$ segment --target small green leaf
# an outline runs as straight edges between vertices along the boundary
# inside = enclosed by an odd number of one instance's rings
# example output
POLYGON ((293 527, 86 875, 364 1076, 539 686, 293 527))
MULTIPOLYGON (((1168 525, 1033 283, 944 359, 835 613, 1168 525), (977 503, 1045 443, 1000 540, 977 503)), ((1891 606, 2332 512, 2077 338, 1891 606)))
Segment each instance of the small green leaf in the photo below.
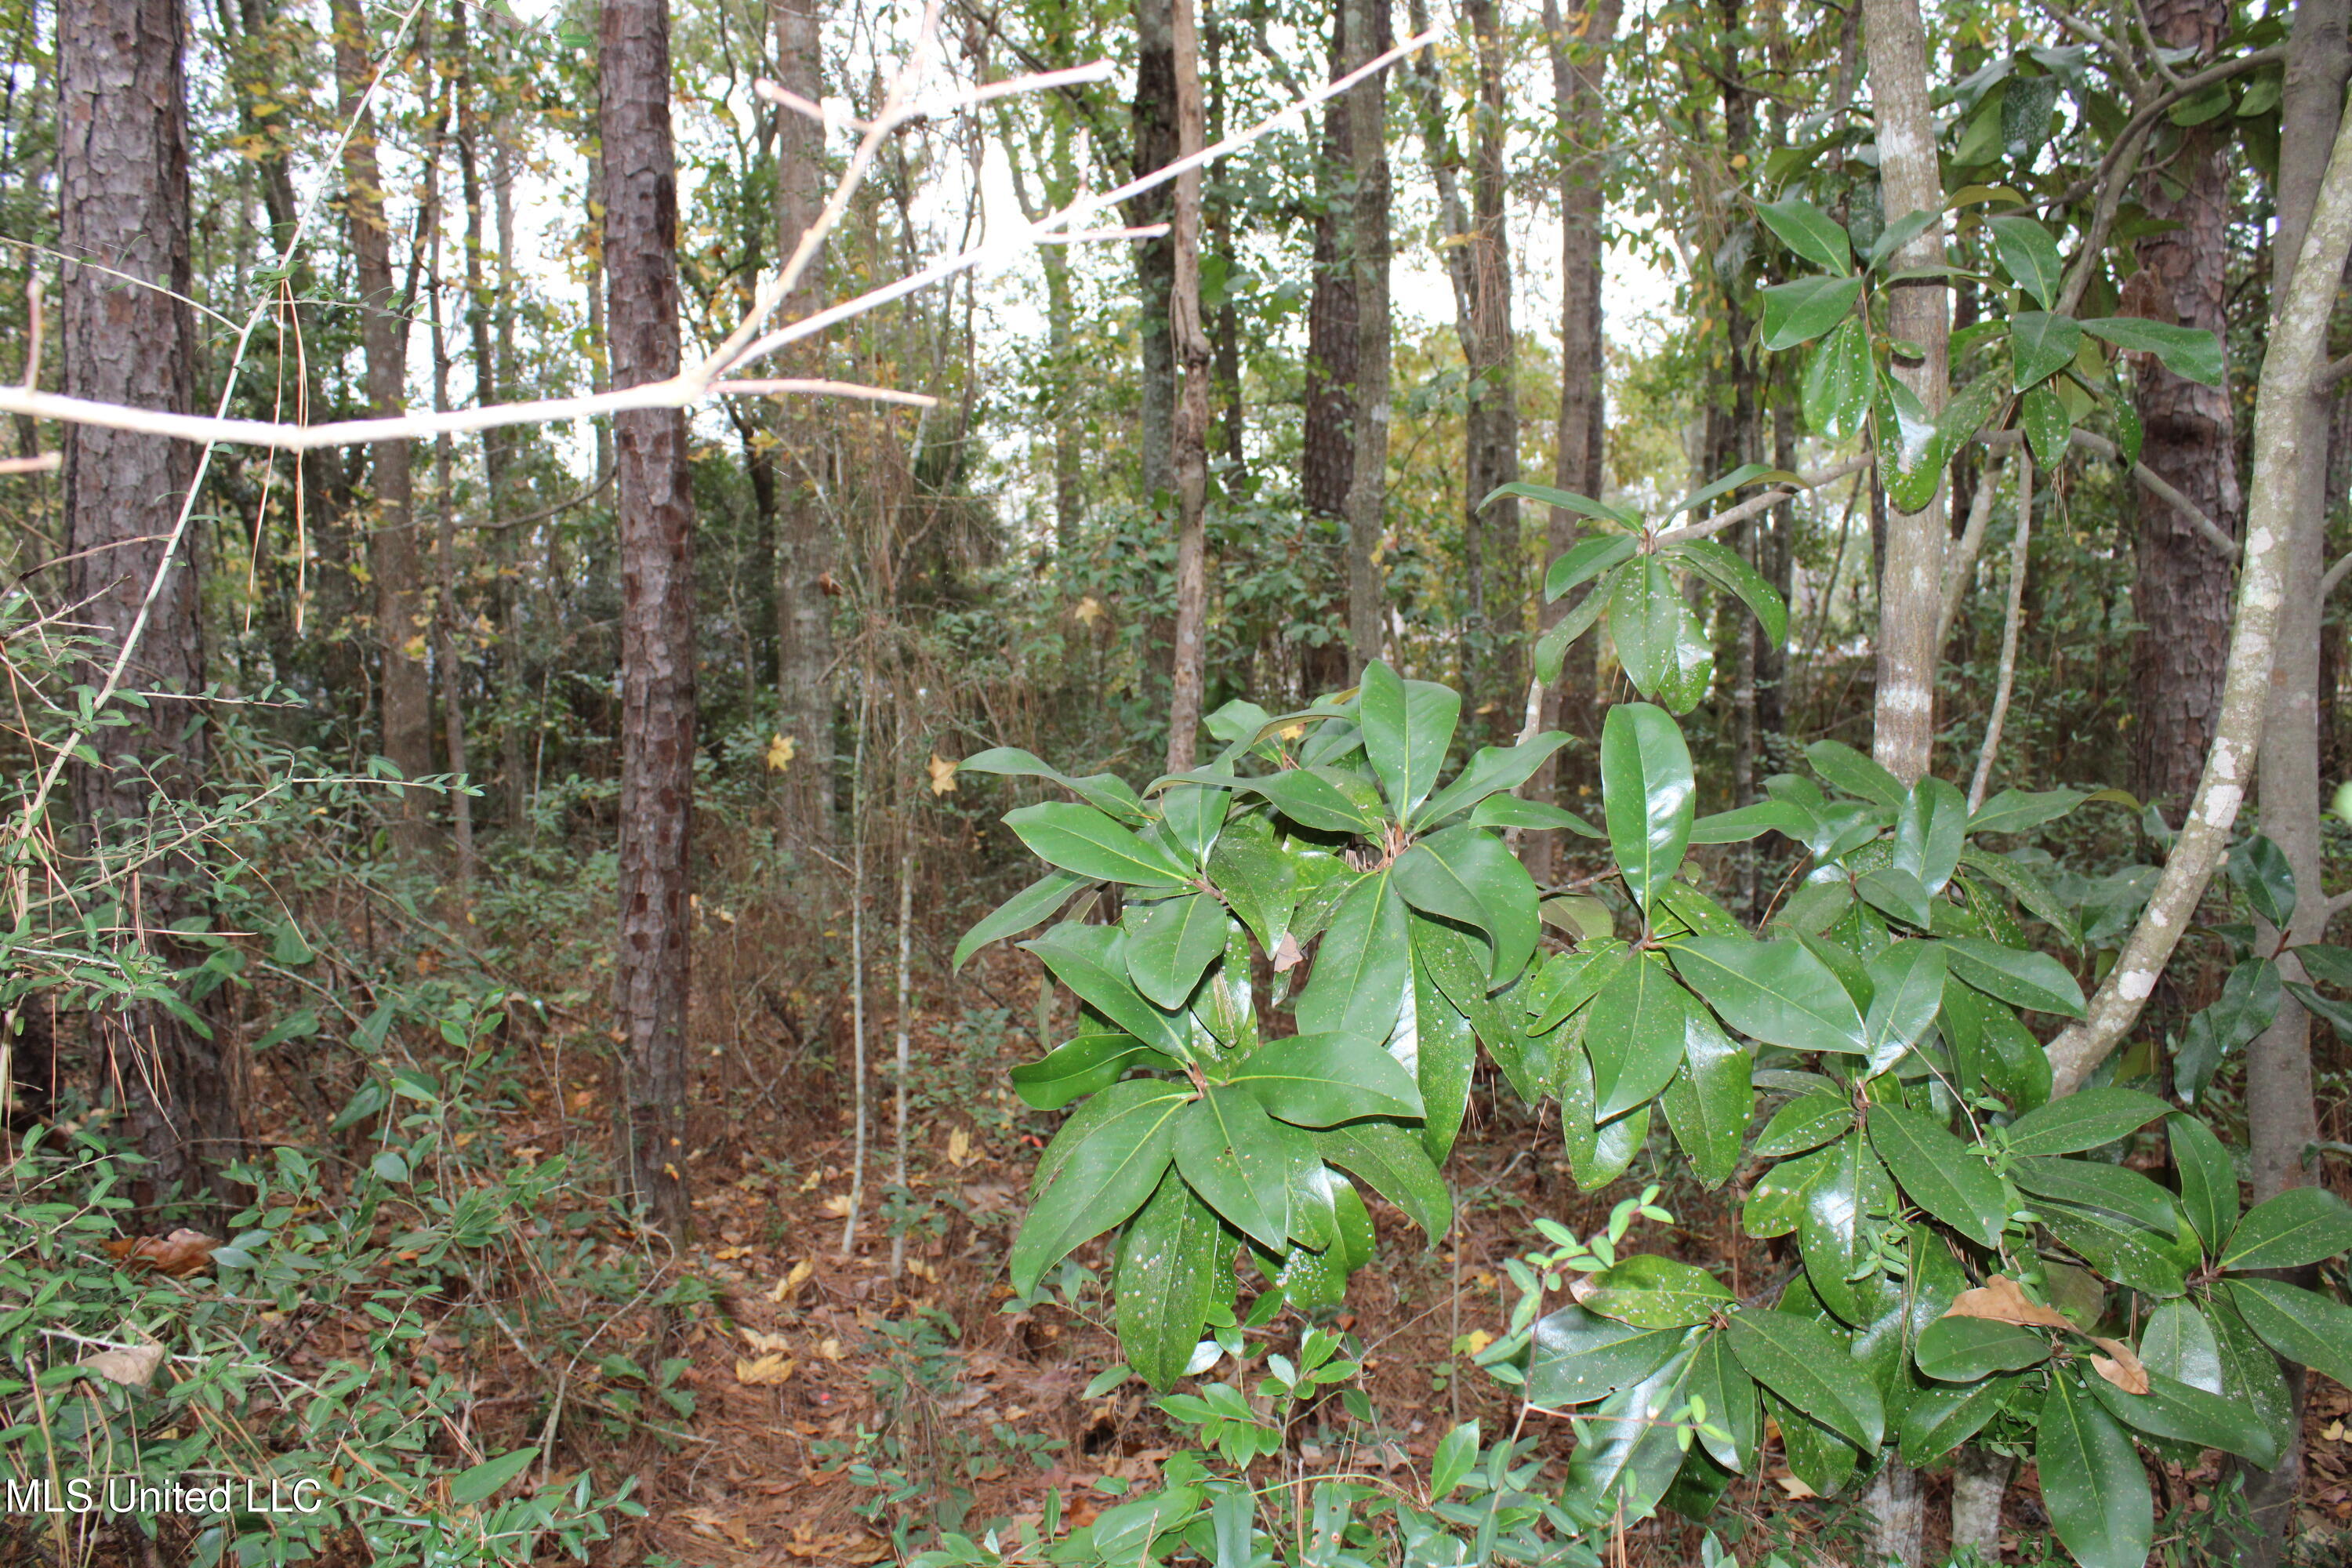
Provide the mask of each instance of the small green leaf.
POLYGON ((2297 907, 2298 896, 2294 871, 2284 852, 2266 837, 2256 834, 2232 847, 2226 865, 2231 881, 2243 892, 2254 911, 2276 929, 2286 930, 2297 907))
POLYGON ((1809 1091, 1783 1105, 1769 1120, 1752 1150, 1759 1158, 1779 1158, 1800 1153, 1843 1134, 1854 1122, 1853 1106, 1842 1096, 1823 1091, 1809 1091))
MULTIPOLYGON (((1429 1497, 1433 1504, 1454 1494, 1475 1468, 1479 1447, 1479 1423, 1475 1420, 1458 1425, 1439 1442, 1433 1456, 1429 1497)), ((1235 1568, 1247 1568, 1245 1558, 1235 1568)))
POLYGON ((2094 1161, 2027 1156, 2014 1156, 2010 1163, 2011 1176, 2023 1192, 2084 1208, 2100 1209, 2161 1235, 2170 1235, 2176 1231, 2179 1217, 2171 1194, 2135 1170, 2094 1161))
POLYGON ((2021 392, 2037 385, 2073 362, 2081 344, 2082 328, 2071 318, 2044 311, 2027 311, 2011 318, 2011 330, 2015 385, 2021 392))
POLYGON ((516 1450, 469 1468, 448 1479, 448 1493, 451 1502, 461 1507, 470 1507, 486 1501, 509 1481, 521 1474, 537 1458, 540 1449, 534 1447, 516 1450))
POLYGON ((1915 1362, 1922 1374, 1946 1383, 1971 1383, 1996 1372, 2016 1371, 2040 1364, 2051 1357, 2051 1342, 2044 1336, 2011 1323, 1963 1316, 1943 1316, 1921 1331, 1915 1351, 1915 1362))
POLYGON ((1742 1140, 1753 1114, 1752 1056, 1724 1035, 1709 1014, 1694 1003, 1689 1008, 1685 1034, 1683 1065, 1659 1100, 1669 1126, 1690 1163, 1693 1174, 1706 1190, 1719 1186, 1737 1168, 1742 1140))
POLYGON ((1764 348, 1775 353, 1792 348, 1824 334, 1851 314, 1863 289, 1862 279, 1854 277, 1814 277, 1769 287, 1762 289, 1764 348))
POLYGON ((2128 352, 2153 353, 2170 373, 2210 387, 2221 387, 2225 374, 2224 357, 2220 342, 2211 331, 2136 317, 2117 317, 2083 321, 2084 330, 2128 352))
POLYGON ((974 952, 997 941, 1024 932, 1053 917, 1089 879, 1056 869, 1015 895, 971 928, 960 942, 951 958, 951 973, 959 971, 974 952))
POLYGON ((1801 386, 1801 409, 1807 425, 1823 439, 1838 446, 1851 441, 1862 433, 1877 388, 1877 369, 1864 325, 1858 317, 1851 317, 1837 325, 1809 358, 1801 386))
POLYGON ((1355 834, 1370 832, 1378 826, 1376 819, 1351 798, 1323 769, 1306 767, 1286 769, 1273 773, 1240 781, 1239 789, 1264 796, 1285 816, 1302 826, 1318 831, 1355 834))
POLYGON ((1851 251, 1845 229, 1819 207, 1801 198, 1791 197, 1774 203, 1758 203, 1758 213, 1769 227, 1798 256, 1841 277, 1851 271, 1851 251))
POLYGON ((2163 1302, 2149 1314, 2138 1352, 2147 1370, 2219 1396, 2225 1390, 2221 1353, 2214 1331, 2202 1313, 2186 1300, 2163 1302))
POLYGON ((1166 851, 1148 843, 1093 807, 1070 803, 1046 802, 1015 809, 1003 819, 1034 853, 1055 867, 1088 879, 1140 886, 1172 887, 1185 884, 1188 873, 1166 851))
POLYGON ((2156 1298, 2179 1297, 2186 1289, 2185 1268, 2170 1249, 2169 1239, 2101 1212, 2045 1201, 2034 1206, 2051 1237, 2079 1256, 2105 1277, 2156 1298))
POLYGON ((2072 418, 2062 400, 2046 385, 2033 387, 2021 399, 2020 418, 2033 456, 2046 469, 2055 469, 2063 463, 2071 440, 2072 418))
POLYGON ((2039 222, 2021 215, 1993 216, 1985 220, 2001 266, 2019 285, 2047 310, 2054 305, 2063 277, 2063 264, 2055 240, 2039 222))
POLYGON ((2005 788, 1984 802, 1969 817, 1967 829, 1970 834, 1988 833, 2018 834, 2067 815, 2090 795, 2085 792, 2065 788, 2031 794, 2005 788))
POLYGON ((1707 1417, 1696 1439, 1708 1454, 1733 1473, 1746 1474, 1754 1465, 1762 1436, 1758 1387, 1731 1352, 1726 1332, 1712 1332, 1702 1338, 1696 1349, 1686 1389, 1688 1395, 1704 1401, 1707 1417), (1720 1436, 1706 1430, 1706 1426, 1719 1428, 1720 1436))

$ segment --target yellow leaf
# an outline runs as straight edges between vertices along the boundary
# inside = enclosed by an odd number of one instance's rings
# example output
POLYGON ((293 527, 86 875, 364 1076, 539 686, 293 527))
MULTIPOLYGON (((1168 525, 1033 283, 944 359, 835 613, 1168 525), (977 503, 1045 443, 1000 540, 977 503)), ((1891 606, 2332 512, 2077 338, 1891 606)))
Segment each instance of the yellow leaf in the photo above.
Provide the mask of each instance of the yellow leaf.
POLYGON ((943 759, 934 752, 928 764, 931 792, 936 795, 955 792, 958 788, 955 776, 959 763, 943 759))
POLYGON ((1090 627, 1096 625, 1105 614, 1104 606, 1091 595, 1085 595, 1075 608, 1074 613, 1082 623, 1090 627))
POLYGON ((1483 1330, 1476 1330, 1464 1336, 1456 1342, 1463 1352, 1474 1357, 1482 1352, 1494 1342, 1494 1335, 1483 1330))
POLYGON ((829 1361, 840 1361, 845 1353, 841 1341, 837 1338, 826 1338, 816 1348, 816 1353, 829 1361))
POLYGON ((766 1353, 752 1359, 738 1358, 735 1363, 735 1374, 739 1384, 754 1386, 776 1386, 788 1382, 796 1371, 796 1362, 776 1353, 766 1353))
POLYGON ((786 1352, 790 1349, 790 1342, 787 1336, 764 1331, 746 1328, 740 1331, 749 1348, 756 1353, 763 1354, 786 1352))
POLYGON ((713 1255, 715 1259, 720 1261, 731 1261, 751 1255, 754 1249, 745 1246, 731 1246, 717 1248, 713 1255))
POLYGON ((772 739, 765 754, 765 764, 769 771, 778 773, 784 772, 795 756, 797 743, 793 738, 777 733, 772 739))
POLYGON ((957 1127, 950 1131, 948 1141, 947 1152, 950 1161, 959 1166, 968 1163, 972 1157, 971 1142, 968 1129, 957 1127))
POLYGON ((781 1303, 792 1298, 798 1289, 813 1274, 813 1263, 807 1259, 802 1259, 766 1294, 771 1302, 781 1303))

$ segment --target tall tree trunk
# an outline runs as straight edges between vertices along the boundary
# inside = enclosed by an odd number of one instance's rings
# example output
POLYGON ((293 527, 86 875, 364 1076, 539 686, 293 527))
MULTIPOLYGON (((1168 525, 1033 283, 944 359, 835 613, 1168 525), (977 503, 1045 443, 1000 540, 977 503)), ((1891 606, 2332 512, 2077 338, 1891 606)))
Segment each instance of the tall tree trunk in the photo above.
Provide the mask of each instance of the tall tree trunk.
POLYGON ((1465 425, 1465 566, 1470 599, 1466 638, 1476 661, 1465 692, 1483 731, 1499 744, 1520 728, 1525 683, 1524 584, 1520 504, 1510 497, 1482 506, 1496 487, 1519 480, 1516 346, 1512 331, 1513 271, 1506 218, 1506 145, 1509 113, 1505 84, 1505 42, 1496 0, 1464 0, 1464 13, 1475 37, 1479 99, 1472 163, 1472 226, 1463 248, 1472 284, 1465 338, 1469 390, 1465 425))
MULTIPOLYGON (((824 450, 820 430, 803 405, 787 404, 779 410, 782 463, 777 549, 778 679, 782 720, 796 751, 782 779, 786 832, 820 847, 832 844, 836 805, 834 691, 831 672, 835 658, 831 573, 835 555, 830 522, 818 493, 824 450)), ((792 258, 821 210, 824 180, 823 129, 802 115, 787 112, 781 116, 777 142, 778 255, 780 263, 792 258)), ((780 85, 813 103, 823 98, 818 0, 772 0, 780 85)), ((806 316, 818 308, 822 293, 823 251, 816 253, 781 308, 785 320, 806 316)), ((814 374, 819 349, 796 344, 789 374, 814 374)))
MULTIPOLYGON (((1879 570, 1879 614, 1873 751, 1875 759, 1907 784, 1927 772, 1931 762, 1943 555, 1948 530, 1945 493, 1940 486, 1927 506, 1917 513, 1890 512, 1879 570)), ((1927 46, 1917 0, 1862 0, 1867 54, 1866 74, 1874 110, 1884 212, 1890 222, 1916 212, 1942 213, 1944 203, 1927 76, 1927 46)), ((1931 277, 1890 288, 1889 334, 1920 346, 1917 361, 1896 360, 1893 372, 1931 414, 1941 413, 1948 392, 1948 310, 1944 281, 1931 277)), ((1937 220, 1899 250, 1891 264, 1896 269, 1941 267, 1945 260, 1943 226, 1937 220)))
MULTIPOLYGON (((1167 767, 1171 773, 1192 767, 1203 698, 1205 650, 1206 575, 1205 515, 1211 353, 1202 315, 1199 257, 1202 173, 1195 166, 1178 175, 1174 183, 1171 327, 1180 364, 1180 394, 1173 425, 1174 465, 1179 507, 1174 652, 1167 767)), ((1204 146, 1199 48, 1192 0, 1173 0, 1172 31, 1179 158, 1189 157, 1204 146)))
MULTIPOLYGON (((467 740, 463 675, 457 653, 457 588, 454 435, 444 432, 434 441, 434 489, 436 597, 430 622, 435 670, 440 690, 447 771, 460 778, 449 795, 456 879, 461 905, 470 904, 475 867, 475 843, 467 740)), ((438 100, 439 79, 435 78, 436 103, 425 155, 425 209, 427 294, 434 408, 440 413, 451 408, 449 336, 444 304, 444 247, 440 168, 447 130, 446 106, 438 100)), ((467 60, 461 0, 453 21, 452 53, 461 73, 467 60)))
MULTIPOLYGON (((619 949, 615 977, 628 1094, 622 1158, 633 1194, 670 1237, 683 1242, 690 1228, 685 1139, 689 944, 689 858, 696 713, 692 503, 682 411, 650 408, 616 414, 614 422, 621 552, 623 760, 619 813, 619 949)), ((679 365, 676 169, 669 119, 670 47, 667 0, 603 0, 600 43, 605 261, 613 384, 620 390, 675 375, 679 365)))
MULTIPOLYGON (((2232 567, 2177 510, 2135 488, 2139 518, 2133 601, 2139 630, 2133 647, 2133 736, 2137 790, 2175 821, 2196 786, 2218 714, 2227 647, 2232 567)), ((2233 136, 2203 124, 2181 130, 2179 149, 2162 169, 2142 179, 2139 195, 2151 216, 2174 226, 2139 240, 2134 292, 2153 318, 2227 336, 2225 314, 2233 136)), ((2242 508, 2230 392, 2188 381, 2146 355, 2135 371, 2137 407, 2146 433, 2139 460, 2186 495, 2210 518, 2234 534, 2242 508)), ((2158 44, 2192 49, 2200 62, 2214 58, 2231 25, 2228 0, 2150 0, 2147 20, 2158 44)))
MULTIPOLYGON (((1391 419, 1392 331, 1391 314, 1391 175, 1387 154, 1387 72, 1359 82, 1343 96, 1352 188, 1347 243, 1354 279, 1357 338, 1354 355, 1355 412, 1345 505, 1349 638, 1352 673, 1357 676, 1382 652, 1385 599, 1375 555, 1383 535, 1391 419)), ((1392 0, 1344 0, 1350 69, 1378 58, 1392 46, 1392 0)))
MULTIPOLYGON (((2321 836, 2317 700, 2328 496, 2326 486, 2332 399, 2315 384, 2303 391, 2293 406, 2298 449, 2308 457, 2294 470, 2294 492, 2284 540, 2284 595, 2279 604, 2276 650, 2258 756, 2262 831, 2284 853, 2299 896, 2285 938, 2291 945, 2321 941, 2328 922, 2321 836)), ((2275 298, 2284 299, 2294 289, 2304 240, 2312 229, 2334 144, 2342 128, 2345 87, 2352 75, 2352 7, 2344 0, 2303 0, 2296 7, 2283 90, 2277 217, 2273 256, 2275 298)), ((2252 1195, 2257 1203, 2315 1179, 2305 1152, 2318 1139, 2307 1012, 2291 994, 2282 995, 2273 1021, 2249 1045, 2246 1089, 2252 1195)), ((2292 1435, 2276 1467, 2247 1476, 2246 1500, 2254 1521, 2252 1539, 2239 1543, 2238 1561, 2262 1568, 2279 1563, 2294 1520, 2294 1499, 2304 1472, 2302 1429, 2306 1379, 2300 1366, 2284 1365, 2293 1399, 2292 1435)), ((2279 961, 2286 979, 2306 979, 2291 951, 2279 961)))
MULTIPOLYGON (((1138 242, 1134 249, 1140 298, 1141 382, 1140 443, 1142 499, 1148 506, 1176 489, 1174 434, 1177 368, 1171 313, 1174 268, 1173 235, 1138 242)), ((1139 177, 1165 166, 1177 157, 1178 118, 1173 0, 1135 0, 1138 43, 1136 89, 1131 110, 1130 172, 1139 177)), ((1128 222, 1138 226, 1166 224, 1172 219, 1173 191, 1164 184, 1129 201, 1128 222)))
MULTIPOLYGON (((1605 348, 1602 301, 1605 104, 1601 94, 1607 54, 1618 26, 1621 0, 1603 0, 1563 18, 1558 0, 1545 0, 1543 15, 1554 89, 1554 127, 1559 144, 1562 228, 1560 387, 1555 426, 1554 487, 1601 499, 1605 489, 1605 348)), ((1538 722, 1543 730, 1565 729, 1591 747, 1599 731, 1597 637, 1589 637, 1571 648, 1561 678, 1544 691, 1538 722)), ((1561 795, 1563 783, 1594 784, 1593 769, 1555 752, 1531 782, 1530 798, 1549 799, 1561 795)), ((1555 559, 1575 544, 1581 533, 1577 514, 1563 507, 1548 508, 1545 555, 1555 559)), ((1528 844, 1526 858, 1538 884, 1549 884, 1557 874, 1557 834, 1543 834, 1528 844)), ((1577 598, 1538 603, 1538 629, 1548 630, 1575 607, 1577 598)))
MULTIPOLYGON (((129 721, 96 727, 69 768, 69 787, 96 865, 163 963, 185 966, 202 956, 169 936, 173 921, 203 909, 197 868, 168 848, 173 802, 193 800, 202 784, 207 752, 194 699, 205 684, 194 538, 178 533, 194 475, 194 448, 174 439, 71 424, 62 426, 63 495, 73 619, 95 645, 81 680, 99 687, 128 647, 127 689, 186 694, 118 711, 129 721)), ((190 410, 197 342, 190 309, 190 197, 183 38, 187 20, 179 0, 63 0, 56 19, 59 117, 56 157, 62 254, 96 265, 64 264, 59 321, 63 388, 67 395, 179 412, 190 410)), ((234 1056, 165 1007, 141 1003, 94 1016, 96 1094, 120 1096, 131 1139, 149 1162, 129 1189, 143 1207, 172 1196, 229 1198, 218 1169, 237 1154, 241 1135, 234 1056)))
MULTIPOLYGON (((1327 522, 1344 535, 1357 442, 1360 326, 1357 263, 1353 251, 1354 208, 1360 195, 1354 185, 1351 93, 1325 104, 1318 179, 1322 206, 1315 223, 1301 444, 1301 500, 1309 522, 1327 522)), ((1327 645, 1300 647, 1302 699, 1349 685, 1351 638, 1339 637, 1327 645)), ((1350 0, 1336 0, 1332 9, 1330 78, 1340 79, 1357 62, 1349 37, 1350 0)), ((1318 618, 1327 619, 1347 601, 1349 558, 1342 542, 1333 576, 1315 608, 1318 618)))
MULTIPOLYGON (((340 115, 352 129, 343 151, 346 214, 361 302, 365 382, 372 415, 397 416, 405 405, 407 321, 396 304, 373 111, 363 108, 374 72, 373 39, 358 0, 331 0, 340 115)), ((381 648, 380 702, 383 754, 410 778, 432 772, 430 693, 424 655, 425 637, 420 556, 414 527, 410 446, 402 439, 373 444, 370 461, 377 517, 368 542, 377 634, 381 648)), ((399 790, 395 840, 408 854, 421 851, 427 838, 425 796, 414 788, 399 790)))

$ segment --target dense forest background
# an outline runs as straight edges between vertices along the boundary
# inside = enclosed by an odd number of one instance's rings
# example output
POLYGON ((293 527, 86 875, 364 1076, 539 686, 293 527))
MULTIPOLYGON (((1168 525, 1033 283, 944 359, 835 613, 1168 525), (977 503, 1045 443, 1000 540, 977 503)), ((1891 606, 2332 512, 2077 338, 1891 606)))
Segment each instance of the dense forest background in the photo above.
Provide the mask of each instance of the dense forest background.
MULTIPOLYGON (((1958 1458, 1826 1461, 1778 1417, 1729 1490, 1496 1532, 1427 1471, 1491 1499, 1544 1497, 1576 1441, 1507 1372, 1542 1247, 1650 1221, 1741 1300, 1788 1286, 1801 1246, 1754 1219, 1771 1139, 1711 1174, 1686 1133, 1532 1093, 1487 1037, 1444 1179, 1450 1229, 1378 1181, 1354 1207, 1388 1249, 1341 1305, 1274 1271, 1246 1331, 1282 1367, 1220 1415, 1139 1359, 1111 1242, 1004 1267, 1065 1103, 1006 1069, 1114 1026, 1081 982, 964 933, 1051 863, 1105 884, 1072 918, 1133 924, 1138 878, 1061 858, 1008 810, 1077 795, 1141 828, 1169 786, 1360 721, 1377 668, 1460 694, 1438 760, 1521 754, 1515 808, 1469 819, 1524 866, 1533 961, 1661 940, 1601 742, 1612 709, 1680 714, 1689 815, 1763 811, 1696 840, 1686 878, 1733 931, 1780 931, 1829 867, 1944 777, 1998 845, 1968 930, 2058 955, 2071 1005, 2022 994, 2039 1089, 1973 1104, 1998 1119, 2078 1088, 2158 1097, 2229 1151, 2230 1204, 2352 1190, 2352 955, 2329 944, 2351 828, 2324 808, 2352 767, 2340 582, 2352 555, 2352 323, 2336 323, 2352 164, 2337 142, 2352 39, 2345 0, 2105 4, 1188 0, 521 4, 0 0, 0 340, 21 384, 0 389, 0 1047, 8 1056, 0 1447, 17 1483, 112 1473, 319 1481, 327 1510, 0 1514, 0 1556, 28 1563, 616 1563, 1134 1562, 2341 1563, 2352 1543, 2342 1316, 2284 1373, 2271 1447, 2143 1435, 2157 1535, 2077 1542, 2055 1461, 2012 1413, 1958 1458), (1812 774, 1888 812, 1843 841, 1812 774)), ((1339 936, 1232 925, 1251 1041, 1306 1030, 1339 936)), ((2074 1319, 2135 1339, 2164 1290, 2068 1243, 2116 1286, 2074 1319)), ((2343 1314, 2339 1208, 2311 1210, 2326 1246, 2269 1272, 2343 1314)), ((2145 1118, 2099 1142, 2112 1165, 2182 1188, 2180 1147, 2145 1118)), ((1345 862, 1371 876, 1413 841, 1417 795, 1345 862)), ((1241 903, 1206 851, 1175 883, 1241 903)), ((1847 1223, 1847 1262, 1907 1277, 1847 1223)))

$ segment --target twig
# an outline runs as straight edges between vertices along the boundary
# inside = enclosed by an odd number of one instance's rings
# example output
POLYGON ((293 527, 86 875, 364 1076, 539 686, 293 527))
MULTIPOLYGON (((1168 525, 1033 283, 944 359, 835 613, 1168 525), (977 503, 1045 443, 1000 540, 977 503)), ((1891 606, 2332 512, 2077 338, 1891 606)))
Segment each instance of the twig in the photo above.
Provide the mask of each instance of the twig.
POLYGON ((2014 532, 2011 545, 2005 619, 1994 701, 1969 793, 1968 805, 1972 815, 1982 804, 2001 740, 2012 692, 2021 619, 2022 589, 2028 567, 2033 495, 2032 456, 2029 448, 2020 450, 2018 461, 2018 493, 2014 532))
POLYGON ((1706 537, 1794 499, 1799 495, 1871 468, 1874 458, 1866 453, 1812 474, 1800 476, 1793 481, 1763 492, 1708 518, 1661 531, 1654 540, 1661 547, 1687 540, 1706 537))

